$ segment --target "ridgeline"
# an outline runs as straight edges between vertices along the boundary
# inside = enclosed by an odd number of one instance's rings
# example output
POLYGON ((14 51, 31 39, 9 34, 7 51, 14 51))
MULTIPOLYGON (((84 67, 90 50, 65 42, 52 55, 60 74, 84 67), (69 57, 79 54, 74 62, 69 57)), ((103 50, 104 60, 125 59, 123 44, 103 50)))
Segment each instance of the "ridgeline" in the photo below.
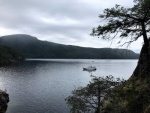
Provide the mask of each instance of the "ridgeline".
POLYGON ((139 54, 137 54, 130 50, 124 49, 120 49, 102 48, 88 48, 76 46, 59 44, 51 42, 38 40, 37 38, 29 35, 17 34, 19 35, 12 35, 4 36, 0 37, 0 45, 7 46, 16 50, 17 50, 22 53, 25 57, 26 58, 49 58, 68 59, 137 59, 139 56, 139 54))

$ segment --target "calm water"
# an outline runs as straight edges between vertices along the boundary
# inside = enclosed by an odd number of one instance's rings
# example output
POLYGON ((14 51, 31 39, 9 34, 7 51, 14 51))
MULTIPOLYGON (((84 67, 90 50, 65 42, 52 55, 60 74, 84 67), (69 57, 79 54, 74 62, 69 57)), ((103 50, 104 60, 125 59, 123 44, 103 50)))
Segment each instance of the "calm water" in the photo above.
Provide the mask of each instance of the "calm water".
POLYGON ((112 76, 128 79, 137 65, 137 60, 65 60, 57 60, 59 59, 54 60, 48 59, 50 60, 27 60, 26 62, 12 65, 8 67, 1 67, 0 70, 0 89, 6 89, 10 96, 10 101, 8 105, 8 108, 6 113, 69 113, 69 109, 64 100, 65 98, 71 94, 71 91, 77 87, 81 86, 85 86, 90 80, 90 73, 82 70, 83 67, 86 67, 90 65, 93 65, 97 67, 97 71, 92 73, 93 75, 97 76, 101 76, 114 75, 112 76), (94 61, 93 63, 91 62, 94 61))

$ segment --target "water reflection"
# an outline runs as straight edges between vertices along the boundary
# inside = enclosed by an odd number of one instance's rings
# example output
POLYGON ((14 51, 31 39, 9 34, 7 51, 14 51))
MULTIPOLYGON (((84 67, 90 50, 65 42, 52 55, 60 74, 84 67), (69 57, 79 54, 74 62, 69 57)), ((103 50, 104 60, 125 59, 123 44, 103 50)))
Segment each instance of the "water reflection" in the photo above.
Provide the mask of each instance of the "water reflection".
POLYGON ((91 77, 93 74, 93 73, 97 70, 82 70, 89 73, 91 77))

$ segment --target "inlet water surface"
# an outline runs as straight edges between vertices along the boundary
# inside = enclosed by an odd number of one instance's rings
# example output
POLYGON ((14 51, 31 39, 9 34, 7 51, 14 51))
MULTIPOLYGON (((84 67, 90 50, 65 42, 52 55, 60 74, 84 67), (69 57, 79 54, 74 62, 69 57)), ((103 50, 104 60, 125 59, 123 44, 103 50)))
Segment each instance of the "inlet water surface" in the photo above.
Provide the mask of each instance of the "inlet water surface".
POLYGON ((113 75, 114 77, 118 77, 126 79, 128 79, 131 75, 137 64, 137 60, 85 60, 75 59, 77 60, 71 59, 29 59, 22 63, 20 63, 14 64, 10 66, 0 68, 0 89, 6 89, 10 97, 10 101, 8 105, 8 108, 6 113, 69 113, 69 109, 64 99, 71 94, 71 91, 76 88, 80 86, 86 86, 91 79, 90 75, 101 76, 113 75), (97 70, 95 72, 91 73, 84 71, 83 72, 83 67, 85 67, 89 66, 90 65, 96 66, 97 70))

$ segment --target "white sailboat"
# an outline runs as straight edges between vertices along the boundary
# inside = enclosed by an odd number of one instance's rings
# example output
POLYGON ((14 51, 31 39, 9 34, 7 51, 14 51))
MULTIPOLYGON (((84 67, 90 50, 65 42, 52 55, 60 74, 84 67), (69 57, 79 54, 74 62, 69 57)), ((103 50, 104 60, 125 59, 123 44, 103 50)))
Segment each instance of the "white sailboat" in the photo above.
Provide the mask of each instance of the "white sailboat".
POLYGON ((83 71, 96 71, 96 67, 94 66, 90 66, 83 68, 83 71))

